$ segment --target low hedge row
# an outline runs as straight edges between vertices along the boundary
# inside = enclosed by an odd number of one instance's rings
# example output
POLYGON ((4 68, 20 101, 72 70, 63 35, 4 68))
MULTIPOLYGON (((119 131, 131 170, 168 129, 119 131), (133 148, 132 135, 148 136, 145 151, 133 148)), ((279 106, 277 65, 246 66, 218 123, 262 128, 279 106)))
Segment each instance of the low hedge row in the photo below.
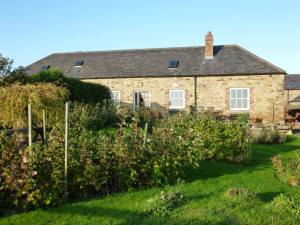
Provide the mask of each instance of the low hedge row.
MULTIPOLYGON (((148 132, 138 126, 139 122, 138 117, 133 118, 133 122, 121 127, 113 134, 107 135, 104 131, 87 130, 76 116, 71 115, 71 122, 69 146, 68 189, 70 198, 84 197, 98 193, 106 194, 135 188, 150 187, 173 182, 183 175, 183 167, 198 167, 203 159, 224 159, 234 161, 248 160, 251 154, 247 137, 248 127, 243 121, 228 122, 216 119, 210 115, 198 114, 179 114, 160 121, 152 127, 152 132, 148 132)), ((1 202, 6 202, 6 206, 16 208, 20 210, 28 209, 38 206, 46 206, 60 204, 63 198, 64 176, 64 124, 56 124, 49 135, 48 146, 44 146, 40 143, 35 143, 30 152, 27 147, 20 152, 20 145, 15 137, 10 139, 2 135, 0 139, 0 171, 2 175, 0 180, 1 202)))

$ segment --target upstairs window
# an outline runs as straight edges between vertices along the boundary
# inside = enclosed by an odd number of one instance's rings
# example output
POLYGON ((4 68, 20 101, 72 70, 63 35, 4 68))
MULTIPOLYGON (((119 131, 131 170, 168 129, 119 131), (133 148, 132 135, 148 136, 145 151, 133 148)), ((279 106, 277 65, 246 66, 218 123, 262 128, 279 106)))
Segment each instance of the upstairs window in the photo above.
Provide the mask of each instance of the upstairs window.
POLYGON ((185 90, 170 90, 169 93, 169 109, 184 109, 185 107, 185 90))
POLYGON ((170 59, 168 68, 177 68, 179 65, 179 61, 177 60, 171 60, 170 59))
POLYGON ((249 110, 250 96, 249 92, 249 88, 230 88, 230 110, 249 110))
POLYGON ((50 69, 50 65, 44 65, 41 67, 41 71, 46 71, 50 69))
POLYGON ((150 92, 148 91, 135 91, 134 94, 134 108, 136 109, 144 107, 150 107, 150 92))
POLYGON ((111 91, 111 99, 114 104, 119 105, 120 103, 120 91, 111 91))

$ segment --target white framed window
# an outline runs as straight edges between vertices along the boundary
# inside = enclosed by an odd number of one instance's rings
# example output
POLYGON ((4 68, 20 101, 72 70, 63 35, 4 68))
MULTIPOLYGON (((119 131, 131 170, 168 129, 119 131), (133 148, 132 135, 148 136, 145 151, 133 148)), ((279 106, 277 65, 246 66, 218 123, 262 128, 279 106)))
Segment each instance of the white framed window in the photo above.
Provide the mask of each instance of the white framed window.
POLYGON ((184 109, 185 107, 185 90, 169 90, 169 109, 184 109))
POLYGON ((121 95, 120 97, 120 91, 111 91, 111 99, 114 104, 119 105, 120 103, 121 97, 120 99, 121 95))
POLYGON ((150 107, 151 104, 150 99, 150 92, 148 91, 134 91, 134 107, 135 109, 143 107, 150 107))
POLYGON ((249 110, 250 102, 250 93, 249 88, 230 88, 230 110, 249 110))

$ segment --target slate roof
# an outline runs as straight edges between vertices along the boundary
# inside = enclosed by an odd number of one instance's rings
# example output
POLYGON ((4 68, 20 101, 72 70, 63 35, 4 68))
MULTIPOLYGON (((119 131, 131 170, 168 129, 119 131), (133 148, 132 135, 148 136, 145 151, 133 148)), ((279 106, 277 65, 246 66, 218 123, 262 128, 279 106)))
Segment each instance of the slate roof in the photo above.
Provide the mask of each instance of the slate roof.
POLYGON ((300 90, 300 74, 289 74, 285 76, 285 89, 288 90, 300 90))
POLYGON ((59 53, 52 54, 32 64, 27 67, 28 74, 34 74, 40 71, 42 67, 49 65, 62 70, 66 76, 70 76, 81 79, 100 78, 143 77, 161 77, 184 76, 199 76, 222 75, 240 75, 263 74, 285 74, 285 71, 262 59, 237 45, 222 45, 218 46, 214 46, 214 59, 204 59, 204 46, 190 47, 150 49, 124 50, 104 51, 59 53), (179 60, 178 68, 168 68, 170 60, 179 60), (75 68, 75 62, 82 59, 84 62, 81 68, 75 68))

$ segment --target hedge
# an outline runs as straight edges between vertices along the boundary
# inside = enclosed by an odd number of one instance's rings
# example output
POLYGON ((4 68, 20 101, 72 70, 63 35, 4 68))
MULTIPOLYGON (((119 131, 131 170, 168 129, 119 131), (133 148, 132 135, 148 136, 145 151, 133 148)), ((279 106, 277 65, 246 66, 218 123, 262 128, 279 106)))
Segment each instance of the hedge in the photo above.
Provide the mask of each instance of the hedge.
POLYGON ((49 124, 52 124, 56 121, 63 116, 64 104, 68 99, 69 93, 66 88, 56 86, 52 84, 29 84, 25 85, 16 84, 9 86, 0 88, 0 100, 1 104, 0 123, 0 128, 19 128, 26 127, 28 119, 27 113, 28 103, 31 102, 32 106, 32 116, 33 124, 37 126, 41 126, 42 122, 42 110, 45 109, 47 114, 47 119, 49 124))
POLYGON ((96 103, 101 102, 107 99, 110 99, 110 89, 105 86, 99 84, 84 82, 78 79, 67 77, 65 77, 61 71, 57 69, 49 69, 49 70, 38 72, 40 73, 28 77, 28 83, 52 83, 59 86, 62 86, 68 89, 70 93, 70 100, 82 103, 96 103))

